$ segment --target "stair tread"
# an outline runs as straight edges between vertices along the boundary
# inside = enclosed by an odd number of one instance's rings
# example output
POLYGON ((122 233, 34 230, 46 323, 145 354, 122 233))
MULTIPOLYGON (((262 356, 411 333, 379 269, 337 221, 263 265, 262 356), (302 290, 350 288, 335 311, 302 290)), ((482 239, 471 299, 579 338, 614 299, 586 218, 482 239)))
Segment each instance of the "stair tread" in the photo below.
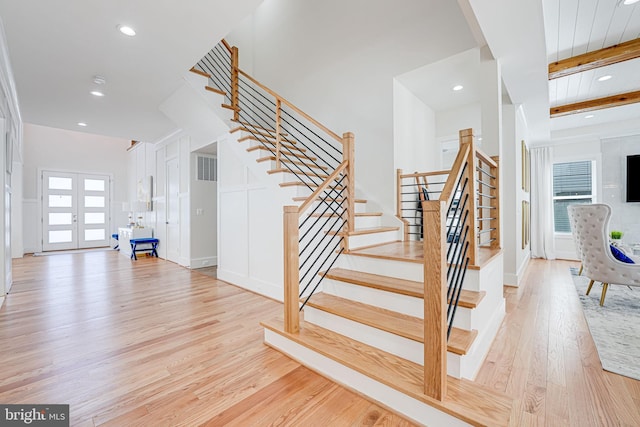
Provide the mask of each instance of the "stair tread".
MULTIPOLYGON (((281 153, 287 155, 291 156, 297 159, 306 159, 314 162, 318 158, 311 156, 305 155, 300 152, 294 152, 289 150, 288 147, 284 147, 284 149, 281 149, 281 153)), ((272 153, 268 148, 260 145, 256 145, 248 148, 245 151, 250 152, 262 150, 267 152, 272 153)), ((291 160, 284 157, 285 160, 291 160)), ((272 149, 275 150, 275 147, 272 149)))
MULTIPOLYGON (((348 319, 389 332, 420 343, 424 343, 424 320, 400 313, 320 292, 312 296, 307 303, 308 306, 348 319)), ((453 327, 447 344, 447 351, 460 355, 466 354, 470 348, 477 334, 476 330, 470 331, 453 327)))
MULTIPOLYGON (((242 132, 246 132, 252 134, 256 134, 264 137, 275 138, 276 130, 268 129, 257 126, 246 124, 248 125, 240 125, 230 130, 230 133, 234 133, 239 131, 242 132)), ((297 141, 285 140, 285 141, 293 144, 297 144, 297 141)), ((287 134, 281 132, 281 136, 286 136, 287 134)))
MULTIPOLYGON (((317 169, 326 170, 328 169, 328 167, 320 165, 310 164, 305 162, 293 160, 293 161, 288 159, 282 158, 280 163, 290 163, 313 169, 317 169)), ((257 162, 271 161, 275 161, 276 157, 272 155, 271 156, 267 156, 258 158, 256 161, 257 162)))
MULTIPOLYGON (((293 200, 297 202, 304 201, 306 201, 308 197, 304 196, 296 196, 298 197, 293 197, 293 200)), ((367 200, 365 199, 355 199, 354 202, 357 203, 367 203, 367 200)), ((333 201, 338 202, 340 202, 345 199, 341 198, 338 198, 333 201)), ((318 201, 320 200, 319 196, 316 200, 318 201)))
MULTIPOLYGON (((419 298, 423 298, 423 283, 409 280, 346 269, 339 268, 335 268, 328 271, 325 277, 331 279, 390 292, 419 298)), ((460 294, 459 302, 459 306, 471 309, 476 308, 487 292, 483 291, 475 291, 463 289, 460 294)))
POLYGON ((262 326, 291 340, 413 398, 473 425, 480 426, 508 426, 513 399, 500 392, 465 379, 458 379, 448 376, 446 380, 447 394, 441 402, 423 394, 423 366, 409 361, 318 326, 302 322, 299 334, 285 333, 282 319, 275 319, 265 322, 260 322, 262 326))
MULTIPOLYGON (((378 217, 382 216, 382 212, 363 212, 359 213, 354 213, 355 217, 378 217)), ((314 217, 333 217, 338 215, 334 213, 333 213, 314 213, 309 216, 314 217)))
POLYGON ((209 86, 205 86, 205 90, 218 94, 224 96, 226 96, 226 92, 223 91, 213 87, 209 86))
POLYGON ((238 128, 253 129, 261 129, 265 131, 275 133, 275 129, 270 128, 266 128, 255 124, 250 123, 240 120, 231 119, 231 121, 238 124, 239 126, 230 132, 236 131, 241 129, 238 128))
MULTIPOLYGON (((346 235, 350 236, 363 235, 391 231, 395 231, 399 230, 399 227, 393 226, 382 226, 378 227, 373 227, 356 229, 352 231, 347 233, 343 232, 339 232, 340 235, 346 235)), ((334 234, 337 232, 329 232, 329 234, 334 234)))
POLYGON ((211 75, 208 73, 201 70, 197 69, 194 67, 192 67, 189 71, 204 77, 211 78, 211 75))
MULTIPOLYGON (((281 168, 277 169, 272 169, 266 172, 269 174, 285 173, 302 173, 304 172, 298 170, 294 170, 293 172, 290 169, 286 168, 281 168)), ((322 174, 315 172, 311 175, 314 177, 325 180, 330 176, 326 174, 322 174)), ((306 172, 310 174, 312 173, 308 172, 306 172)))
MULTIPOLYGON (((254 135, 245 135, 238 139, 238 142, 243 142, 249 140, 257 141, 258 142, 271 145, 275 147, 276 145, 276 141, 267 138, 254 135)), ((281 147, 285 147, 290 150, 294 150, 302 152, 308 151, 304 148, 299 147, 295 145, 297 143, 286 140, 281 140, 281 147)))

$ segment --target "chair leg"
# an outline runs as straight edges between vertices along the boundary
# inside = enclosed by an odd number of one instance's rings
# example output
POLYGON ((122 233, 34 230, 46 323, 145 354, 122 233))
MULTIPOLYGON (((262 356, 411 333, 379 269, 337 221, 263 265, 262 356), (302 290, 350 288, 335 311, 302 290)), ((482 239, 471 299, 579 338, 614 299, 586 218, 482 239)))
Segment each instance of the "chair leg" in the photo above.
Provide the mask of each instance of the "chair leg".
POLYGON ((591 280, 589 284, 588 288, 586 292, 586 295, 589 295, 590 292, 594 283, 594 280, 591 280))
POLYGON ((607 283, 603 283, 603 287, 601 296, 600 301, 600 306, 603 306, 606 294, 608 287, 609 284, 607 283))
POLYGON ((583 267, 584 267, 582 263, 581 265, 578 273, 579 277, 581 275, 583 271, 583 267))

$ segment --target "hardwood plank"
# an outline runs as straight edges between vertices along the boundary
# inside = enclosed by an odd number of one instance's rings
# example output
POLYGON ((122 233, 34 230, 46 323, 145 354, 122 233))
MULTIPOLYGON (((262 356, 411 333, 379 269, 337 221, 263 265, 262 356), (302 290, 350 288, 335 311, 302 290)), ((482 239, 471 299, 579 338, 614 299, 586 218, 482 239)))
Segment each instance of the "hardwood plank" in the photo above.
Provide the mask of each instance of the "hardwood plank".
MULTIPOLYGON (((72 426, 94 426, 121 416, 130 416, 134 425, 198 425, 209 420, 299 367, 298 363, 263 345, 259 321, 282 314, 281 304, 161 259, 143 258, 134 264, 114 251, 39 257, 27 256, 13 261, 13 287, 0 310, 0 359, 3 363, 0 378, 0 402, 11 403, 58 401, 71 404, 72 426), (195 424, 185 424, 188 419, 198 420, 195 424)), ((475 380, 489 389, 504 390, 518 378, 530 379, 538 387, 539 350, 535 347, 547 340, 546 387, 534 390, 513 398, 511 426, 541 421, 550 426, 594 426, 608 420, 620 426, 640 426, 640 382, 600 369, 576 291, 567 269, 578 262, 531 260, 519 288, 505 287, 507 315, 475 380), (530 360, 517 353, 521 343, 533 346, 530 360), (534 324, 535 338, 530 342, 522 334, 531 332, 525 325, 534 324)), ((394 414, 327 380, 336 389, 313 400, 306 410, 300 409, 296 415, 303 425, 359 425, 364 420, 386 420, 394 414), (340 406, 341 399, 354 404, 340 406)), ((280 414, 287 414, 287 399, 280 404, 280 414)), ((457 392, 449 381, 449 394, 457 392)))
MULTIPOLYGON (((308 306, 360 323, 424 344, 424 320, 396 312, 353 301, 323 293, 315 293, 307 303, 308 306)), ((477 335, 477 330, 469 331, 453 327, 446 350, 456 354, 463 355, 468 351, 477 335)))
POLYGON ((322 328, 309 324, 304 324, 298 334, 284 334, 282 320, 274 319, 262 324, 267 328, 314 350, 378 381, 425 403, 474 425, 498 426, 507 425, 512 400, 506 398, 501 394, 468 381, 447 377, 448 394, 442 402, 426 396, 423 392, 422 378, 423 370, 422 366, 392 355, 322 328))
MULTIPOLYGON (((70 404, 72 426, 112 425, 116 426, 199 425, 242 402, 249 402, 264 389, 300 367, 298 363, 264 345, 260 320, 278 315, 282 310, 281 304, 202 274, 156 258, 142 258, 134 263, 113 250, 39 257, 27 256, 13 261, 14 286, 0 310, 0 358, 3 362, 0 377, 0 401, 7 403, 57 402, 70 404)), ((336 403, 332 396, 338 396, 360 408, 370 407, 371 402, 308 370, 304 376, 312 380, 299 393, 309 396, 314 386, 331 391, 299 409, 305 414, 301 425, 313 425, 316 413, 320 420, 328 417, 336 403)), ((271 417, 266 424, 274 423, 288 411, 288 397, 263 411, 271 417)), ((352 425, 360 420, 362 413, 343 410, 333 419, 336 424, 352 425)), ((381 407, 381 416, 398 417, 381 407)))
MULTIPOLYGON (((335 268, 326 273, 326 277, 332 279, 354 284, 419 298, 423 298, 423 284, 420 282, 402 279, 340 268, 335 268)), ((463 289, 460 294, 459 302, 459 306, 467 308, 476 308, 486 294, 486 291, 477 292, 463 289)))

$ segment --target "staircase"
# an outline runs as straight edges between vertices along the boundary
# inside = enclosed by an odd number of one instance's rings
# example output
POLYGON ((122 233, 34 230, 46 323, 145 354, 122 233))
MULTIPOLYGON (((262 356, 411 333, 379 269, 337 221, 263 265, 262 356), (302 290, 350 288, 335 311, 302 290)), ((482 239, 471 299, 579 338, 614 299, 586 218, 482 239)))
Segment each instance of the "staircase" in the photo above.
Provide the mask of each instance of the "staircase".
POLYGON ((265 343, 323 374, 420 423, 432 425, 507 425, 512 401, 499 393, 469 381, 476 373, 504 314, 501 275, 501 253, 495 244, 492 248, 476 247, 477 239, 460 235, 468 224, 462 220, 462 196, 472 194, 460 183, 475 179, 462 165, 476 164, 476 151, 469 142, 451 171, 447 171, 447 183, 439 201, 422 200, 425 241, 409 239, 411 224, 399 216, 397 220, 367 210, 367 200, 356 198, 353 133, 338 136, 238 68, 238 51, 223 41, 190 70, 216 107, 216 114, 230 126, 230 140, 262 176, 285 192, 292 202, 284 208, 284 317, 264 321, 265 343), (454 241, 446 242, 444 236, 450 236, 452 224, 447 224, 453 208, 455 215, 454 241), (468 249, 475 256, 467 275, 468 249), (499 286, 494 285, 500 271, 499 286))

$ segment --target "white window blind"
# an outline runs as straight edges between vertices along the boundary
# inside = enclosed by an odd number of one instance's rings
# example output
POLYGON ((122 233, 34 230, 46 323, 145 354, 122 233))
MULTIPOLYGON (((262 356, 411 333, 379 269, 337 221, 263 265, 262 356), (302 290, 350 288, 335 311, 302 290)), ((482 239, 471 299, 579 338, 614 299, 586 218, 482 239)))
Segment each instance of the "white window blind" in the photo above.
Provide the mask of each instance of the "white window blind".
POLYGON ((593 203, 594 197, 594 186, 593 161, 581 161, 577 162, 557 163, 553 165, 553 193, 554 215, 554 226, 555 232, 564 233, 571 233, 567 209, 570 204, 586 204, 593 203))

